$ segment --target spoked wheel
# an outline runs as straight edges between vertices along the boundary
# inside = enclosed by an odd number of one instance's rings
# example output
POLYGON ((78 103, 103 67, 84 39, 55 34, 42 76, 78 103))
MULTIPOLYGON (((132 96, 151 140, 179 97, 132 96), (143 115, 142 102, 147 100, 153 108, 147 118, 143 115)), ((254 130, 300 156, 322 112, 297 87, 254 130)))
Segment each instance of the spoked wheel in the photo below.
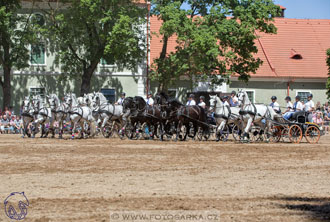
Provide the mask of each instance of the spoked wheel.
POLYGON ((296 143, 297 144, 301 142, 303 134, 301 127, 298 125, 295 124, 293 125, 289 128, 289 138, 292 143, 296 143))
POLYGON ((263 141, 263 137, 260 135, 261 129, 260 127, 256 126, 252 126, 249 134, 250 138, 251 141, 254 142, 263 141))
POLYGON ((289 127, 285 126, 282 130, 281 132, 281 136, 282 142, 289 142, 290 141, 289 136, 289 127))
POLYGON ((125 128, 125 135, 128 137, 126 138, 133 139, 137 137, 137 134, 134 126, 130 123, 128 123, 125 128))
POLYGON ((230 133, 229 128, 229 127, 227 124, 225 125, 223 130, 219 132, 217 132, 217 138, 222 141, 225 142, 227 141, 230 133))
POLYGON ((106 123, 106 125, 101 129, 102 135, 106 138, 108 138, 112 136, 113 130, 112 132, 113 124, 111 123, 106 123))
POLYGON ((269 135, 270 137, 269 138, 270 142, 272 142, 276 143, 280 141, 281 140, 283 127, 281 126, 273 126, 270 130, 269 135))
POLYGON ((240 136, 241 138, 242 132, 240 128, 239 130, 239 126, 235 124, 234 124, 232 128, 232 135, 235 141, 240 141, 240 136))
POLYGON ((316 144, 319 140, 321 135, 321 133, 318 127, 312 125, 308 127, 305 132, 305 137, 307 141, 308 142, 312 144, 316 144))

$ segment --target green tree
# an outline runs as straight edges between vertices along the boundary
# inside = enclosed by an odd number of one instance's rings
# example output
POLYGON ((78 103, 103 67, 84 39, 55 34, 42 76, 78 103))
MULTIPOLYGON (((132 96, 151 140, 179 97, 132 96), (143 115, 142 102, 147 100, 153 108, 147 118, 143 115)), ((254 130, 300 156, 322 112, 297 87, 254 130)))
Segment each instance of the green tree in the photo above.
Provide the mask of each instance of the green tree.
POLYGON ((9 108, 11 104, 11 75, 13 68, 18 69, 24 68, 29 66, 30 54, 28 48, 29 44, 33 42, 36 37, 34 29, 32 24, 31 14, 20 14, 21 6, 19 0, 1 0, 0 3, 0 65, 3 71, 3 77, 0 78, 0 84, 2 88, 3 92, 3 108, 7 107, 9 108))
POLYGON ((64 79, 69 78, 77 80, 81 80, 81 95, 90 91, 90 85, 92 76, 101 60, 106 61, 107 64, 116 64, 118 69, 127 68, 135 70, 146 52, 143 31, 141 27, 145 22, 146 12, 146 8, 142 7, 131 0, 82 0, 80 1, 69 1, 70 4, 63 4, 68 1, 61 1, 56 8, 49 6, 50 9, 44 11, 48 24, 43 31, 49 42, 50 51, 54 51, 56 56, 55 65, 60 66, 64 79))
POLYGON ((262 63, 260 59, 253 56, 258 51, 254 41, 258 38, 257 32, 276 33, 276 28, 272 23, 274 17, 279 14, 280 8, 274 4, 272 0, 152 0, 153 5, 152 14, 156 16, 163 22, 159 32, 162 37, 162 42, 163 46, 160 56, 154 62, 151 73, 151 79, 159 81, 159 90, 164 91, 180 77, 185 76, 192 78, 211 79, 212 84, 219 84, 224 81, 228 81, 230 75, 237 74, 240 80, 248 81, 250 77, 250 73, 255 73, 262 63), (177 46, 174 52, 168 52, 167 47, 169 39, 174 36, 177 38, 177 46), (182 8, 183 4, 190 5, 188 10, 182 8))

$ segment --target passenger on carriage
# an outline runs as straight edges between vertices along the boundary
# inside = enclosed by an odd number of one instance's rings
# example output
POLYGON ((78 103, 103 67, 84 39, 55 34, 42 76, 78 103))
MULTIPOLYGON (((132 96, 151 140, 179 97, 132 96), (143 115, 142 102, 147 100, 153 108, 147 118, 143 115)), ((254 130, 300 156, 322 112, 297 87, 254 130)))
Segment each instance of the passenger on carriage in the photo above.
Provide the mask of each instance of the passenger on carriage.
POLYGON ((226 106, 230 106, 228 102, 228 96, 224 96, 222 99, 223 105, 226 106))
POLYGON ((298 112, 303 111, 303 106, 301 102, 300 101, 300 96, 297 96, 295 97, 296 101, 293 106, 293 111, 286 112, 283 117, 288 120, 291 118, 294 113, 298 112))
POLYGON ((123 93, 122 91, 121 96, 115 104, 116 105, 123 105, 124 99, 125 101, 125 97, 126 95, 124 91, 123 93))
POLYGON ((270 105, 277 114, 280 114, 281 113, 280 106, 277 102, 277 98, 276 96, 272 96, 271 99, 272 103, 271 101, 270 105))
POLYGON ((146 103, 148 104, 146 105, 153 106, 154 105, 154 101, 152 97, 152 93, 148 93, 146 103))
POLYGON ((309 100, 305 103, 304 110, 306 112, 308 112, 308 121, 311 122, 313 121, 313 113, 312 113, 315 109, 315 105, 313 101, 312 102, 313 95, 311 94, 309 94, 307 100, 309 100))
POLYGON ((196 97, 192 94, 191 93, 189 97, 186 105, 188 106, 192 106, 197 104, 196 103, 194 99, 196 97))
POLYGON ((286 103, 286 108, 285 112, 282 113, 284 114, 288 112, 293 112, 293 105, 291 101, 291 97, 289 96, 288 95, 285 99, 286 103))
POLYGON ((232 91, 231 96, 229 100, 229 103, 231 107, 235 107, 238 106, 238 99, 236 95, 238 94, 234 91, 232 91))
POLYGON ((205 101, 205 97, 204 96, 200 96, 200 103, 197 105, 203 108, 204 110, 206 107, 206 105, 204 101, 205 101))

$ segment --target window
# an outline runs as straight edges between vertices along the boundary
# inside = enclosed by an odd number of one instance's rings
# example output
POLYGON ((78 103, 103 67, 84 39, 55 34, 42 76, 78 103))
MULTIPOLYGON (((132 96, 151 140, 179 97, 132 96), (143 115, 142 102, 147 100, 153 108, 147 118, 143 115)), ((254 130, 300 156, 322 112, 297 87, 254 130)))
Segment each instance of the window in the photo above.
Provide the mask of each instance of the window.
POLYGON ((169 98, 176 98, 177 96, 177 90, 175 89, 168 89, 168 94, 169 98))
POLYGON ((255 103, 255 91, 253 90, 246 90, 247 96, 248 94, 249 100, 253 103, 255 103))
POLYGON ((113 103, 114 103, 116 98, 115 99, 116 95, 115 89, 101 89, 101 93, 107 98, 108 102, 113 103))
POLYGON ((45 65, 45 45, 42 43, 38 43, 40 44, 32 45, 31 46, 31 64, 36 65, 45 65))
POLYGON ((43 88, 31 87, 29 91, 30 97, 40 95, 42 97, 46 96, 45 95, 45 88, 43 88))
POLYGON ((308 95, 312 92, 310 91, 297 91, 296 95, 301 97, 301 101, 302 101, 306 102, 307 100, 308 95))

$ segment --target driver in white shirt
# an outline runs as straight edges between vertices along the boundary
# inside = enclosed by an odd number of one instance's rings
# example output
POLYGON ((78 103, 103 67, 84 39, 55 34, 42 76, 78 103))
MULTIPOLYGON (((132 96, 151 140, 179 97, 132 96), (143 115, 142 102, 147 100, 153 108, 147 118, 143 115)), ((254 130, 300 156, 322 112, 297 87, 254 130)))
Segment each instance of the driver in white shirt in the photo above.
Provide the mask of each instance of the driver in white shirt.
POLYGON ((154 101, 152 97, 152 93, 148 93, 146 103, 148 104, 146 105, 153 106, 154 105, 154 101))
POLYGON ((204 96, 200 96, 200 103, 197 105, 203 108, 204 110, 206 106, 205 101, 205 97, 204 96))
POLYGON ((313 94, 309 94, 307 100, 307 102, 305 104, 304 111, 309 113, 308 116, 308 121, 311 122, 312 122, 313 118, 313 114, 312 113, 315 109, 315 105, 313 101, 312 102, 313 94))
POLYGON ((279 113, 277 114, 281 113, 280 106, 277 102, 277 97, 276 96, 272 96, 271 98, 272 102, 271 101, 270 105, 276 113, 279 113))
POLYGON ((189 97, 186 105, 188 106, 192 106, 197 104, 196 103, 194 99, 195 98, 194 94, 190 94, 190 96, 189 97))
POLYGON ((124 91, 122 94, 121 92, 121 96, 115 104, 116 105, 123 105, 123 100, 124 102, 125 98, 126 95, 124 91))
POLYGON ((300 96, 297 96, 295 97, 296 101, 293 105, 293 111, 285 113, 285 115, 283 117, 288 120, 289 119, 292 117, 293 113, 302 111, 303 109, 303 105, 300 101, 301 97, 300 99, 300 96))

